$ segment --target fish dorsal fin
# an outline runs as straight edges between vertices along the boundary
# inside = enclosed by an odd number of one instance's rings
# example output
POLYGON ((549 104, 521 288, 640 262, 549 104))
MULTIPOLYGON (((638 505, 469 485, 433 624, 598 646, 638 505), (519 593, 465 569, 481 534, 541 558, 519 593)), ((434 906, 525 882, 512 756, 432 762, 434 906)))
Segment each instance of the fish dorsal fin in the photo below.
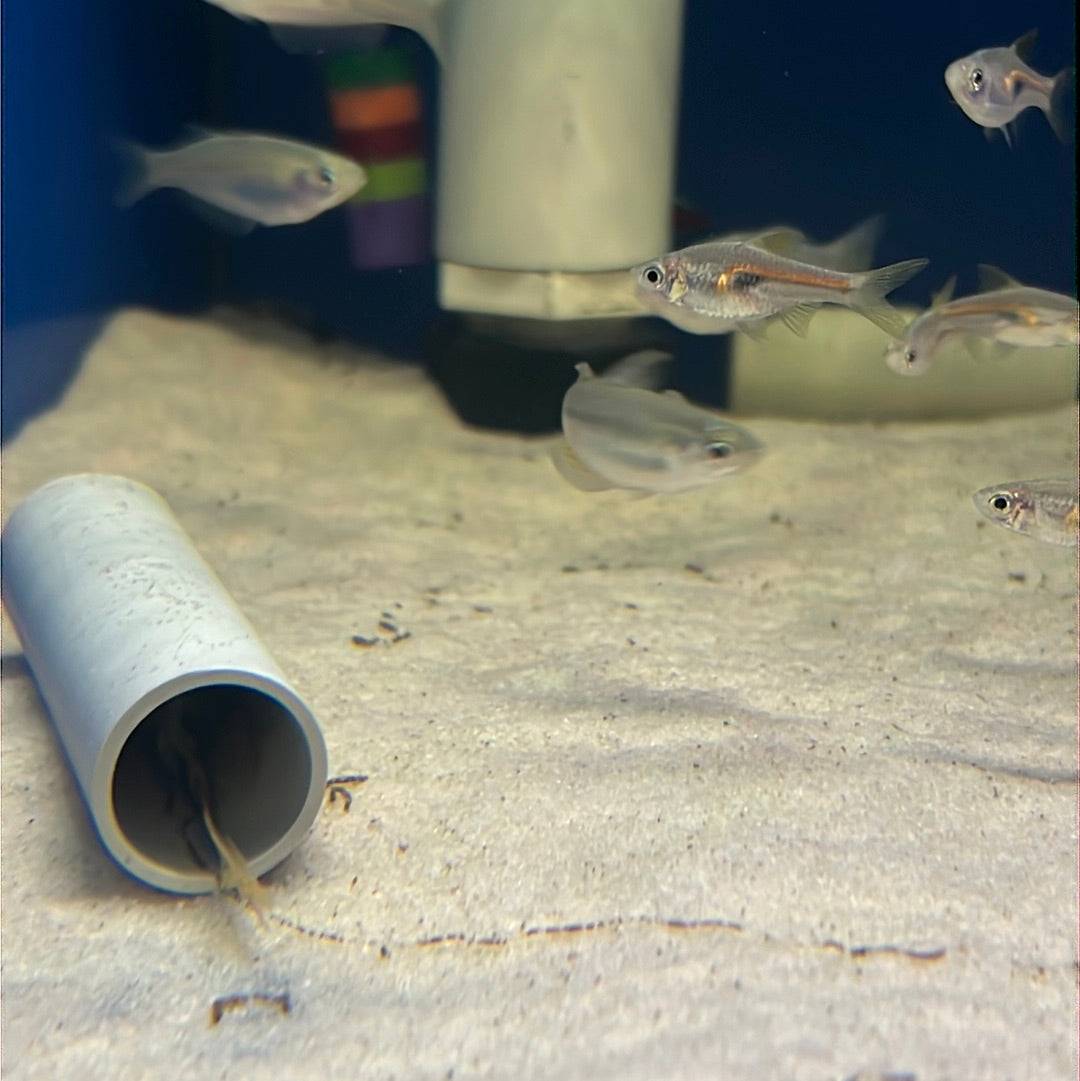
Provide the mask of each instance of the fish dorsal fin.
POLYGON ((1022 284, 999 268, 989 264, 978 264, 977 268, 980 287, 985 292, 1008 288, 1015 288, 1022 284))
POLYGON ((852 226, 848 231, 827 244, 815 246, 816 258, 805 261, 816 262, 830 269, 848 272, 864 272, 873 266, 874 252, 885 229, 885 214, 877 212, 852 226))
POLYGON ((664 396, 668 397, 681 402, 686 403, 687 401, 686 397, 680 392, 672 388, 670 388, 662 392, 664 396))
POLYGON ((552 461, 559 473, 573 486, 584 491, 597 491, 609 489, 615 486, 583 463, 564 438, 552 451, 552 461))
POLYGON ((673 359, 671 354, 658 350, 642 350, 622 358, 604 372, 602 378, 607 382, 623 386, 651 389, 656 389, 662 380, 663 370, 673 359))
POLYGON ((750 245, 777 255, 783 255, 805 241, 805 237, 802 232, 792 227, 781 226, 769 229, 756 235, 746 237, 743 242, 750 245))
POLYGON ((580 382, 596 378, 596 376, 590 364, 586 362, 581 362, 575 365, 575 370, 578 374, 578 381, 580 382))
POLYGON ((782 321, 792 332, 801 337, 806 335, 810 320, 816 311, 816 307, 811 305, 799 304, 785 310, 780 317, 782 321))
POLYGON ((931 300, 930 305, 931 309, 937 308, 945 305, 951 300, 954 294, 957 280, 956 274, 952 274, 944 283, 939 290, 931 294, 931 300))
POLYGON ((1032 53, 1037 37, 1037 28, 1033 28, 1012 43, 1011 47, 1019 59, 1026 62, 1032 53))

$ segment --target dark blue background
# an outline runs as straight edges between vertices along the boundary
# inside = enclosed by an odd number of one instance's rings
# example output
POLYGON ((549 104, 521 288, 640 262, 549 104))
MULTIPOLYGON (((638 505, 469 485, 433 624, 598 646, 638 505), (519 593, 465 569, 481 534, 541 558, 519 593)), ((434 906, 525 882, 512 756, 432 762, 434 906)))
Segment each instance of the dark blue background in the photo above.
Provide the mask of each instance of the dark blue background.
MULTIPOLYGON (((419 359, 426 334, 438 314, 433 266, 360 273, 348 263, 342 217, 331 213, 299 228, 260 229, 242 240, 216 234, 170 195, 156 195, 124 213, 111 205, 116 171, 107 139, 119 133, 153 145, 174 141, 184 123, 269 130, 333 144, 319 61, 284 53, 258 24, 245 24, 200 0, 53 0, 48 4, 3 4, 3 431, 8 439, 27 416, 55 399, 96 327, 117 306, 135 304, 195 313, 214 303, 259 300, 298 306, 326 330, 408 359, 419 359)), ((678 164, 679 192, 721 231, 785 221, 826 240, 869 213, 886 211, 888 227, 879 263, 925 254, 936 264, 902 293, 920 301, 954 269, 973 288, 975 262, 997 263, 1024 282, 1075 292, 1074 170, 1072 152, 1057 143, 1043 117, 1028 112, 1016 149, 992 142, 953 105, 941 77, 947 62, 978 47, 1010 42, 1032 26, 1040 28, 1033 66, 1049 73, 1074 62, 1072 3, 734 5, 718 0, 687 0, 678 164)), ((434 115, 435 61, 414 36, 398 31, 393 40, 411 43, 426 96, 429 142, 434 115)))

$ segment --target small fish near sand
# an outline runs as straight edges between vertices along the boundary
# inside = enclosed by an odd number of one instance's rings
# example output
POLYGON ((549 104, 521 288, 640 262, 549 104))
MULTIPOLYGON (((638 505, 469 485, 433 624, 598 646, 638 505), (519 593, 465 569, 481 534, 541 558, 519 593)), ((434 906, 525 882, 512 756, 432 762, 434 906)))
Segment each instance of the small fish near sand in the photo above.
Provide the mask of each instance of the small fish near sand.
POLYGON ((946 68, 944 78, 952 97, 970 119, 987 130, 988 135, 995 129, 1002 131, 1008 145, 1012 145, 1012 128, 1020 113, 1029 108, 1038 108, 1044 113, 1053 131, 1062 142, 1068 144, 1073 141, 1075 122, 1068 107, 1068 97, 1074 88, 1075 68, 1065 68, 1052 77, 1040 74, 1026 63, 1036 38, 1034 28, 1010 46, 982 49, 952 62, 946 68))
POLYGON ((796 334, 804 335, 812 316, 821 305, 832 304, 851 308, 896 338, 905 326, 905 320, 884 298, 926 266, 928 259, 914 259, 863 272, 846 272, 794 259, 779 253, 800 238, 794 230, 786 229, 752 238, 706 242, 675 251, 631 269, 639 302, 646 310, 693 334, 723 334, 738 330, 753 334, 762 334, 769 320, 777 318, 796 334))
POLYGON ((755 463, 765 448, 749 431, 700 406, 693 405, 676 392, 650 389, 660 365, 671 358, 665 353, 646 351, 629 356, 598 378, 587 363, 577 364, 578 380, 566 392, 562 408, 563 441, 553 452, 554 465, 569 483, 587 492, 618 488, 644 494, 681 491, 705 485, 755 463))
POLYGON ((1080 517, 1080 498, 1078 492, 1079 485, 1076 476, 1069 478, 1008 482, 979 489, 972 497, 976 508, 988 519, 1003 527, 1036 540, 1060 546, 1077 546, 1080 517))
POLYGON ((346 201, 367 182, 364 167, 339 154, 295 141, 254 133, 216 133, 196 129, 193 138, 169 150, 150 150, 128 142, 118 141, 117 148, 129 165, 129 177, 115 198, 119 206, 126 208, 157 188, 179 188, 205 207, 211 221, 239 234, 250 231, 256 224, 272 226, 305 222, 346 201))
POLYGON ((1076 344, 1080 338, 1077 298, 1021 284, 996 267, 979 265, 979 278, 984 291, 953 300, 949 299, 955 278, 951 278, 929 309, 911 322, 900 339, 890 344, 885 353, 886 362, 893 371, 903 375, 920 375, 929 370, 935 354, 946 341, 959 337, 999 343, 1008 346, 1037 348, 1076 344))

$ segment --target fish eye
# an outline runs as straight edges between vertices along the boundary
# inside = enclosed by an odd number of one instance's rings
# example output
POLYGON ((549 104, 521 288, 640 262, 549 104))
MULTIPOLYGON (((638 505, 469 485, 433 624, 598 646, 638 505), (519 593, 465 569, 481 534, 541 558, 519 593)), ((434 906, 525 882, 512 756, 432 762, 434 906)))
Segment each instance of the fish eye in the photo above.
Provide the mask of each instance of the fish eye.
POLYGON ((982 89, 984 78, 983 72, 981 68, 974 68, 969 75, 968 82, 972 92, 977 93, 982 89))
POLYGON ((715 459, 722 459, 731 455, 734 450, 733 446, 728 442, 717 440, 706 445, 706 452, 709 457, 715 459))
POLYGON ((643 281, 655 287, 662 285, 664 281, 664 272, 662 267, 658 264, 651 264, 643 270, 641 276, 643 281))
POLYGON ((990 498, 990 504, 996 511, 1003 512, 1009 510, 1011 505, 1011 499, 1006 495, 1002 493, 998 493, 990 498))
POLYGON ((905 349, 904 354, 904 361, 909 365, 914 365, 917 359, 915 351, 910 347, 905 349))
POLYGON ((336 179, 333 170, 324 165, 318 171, 318 177, 321 183, 328 187, 332 186, 336 179))

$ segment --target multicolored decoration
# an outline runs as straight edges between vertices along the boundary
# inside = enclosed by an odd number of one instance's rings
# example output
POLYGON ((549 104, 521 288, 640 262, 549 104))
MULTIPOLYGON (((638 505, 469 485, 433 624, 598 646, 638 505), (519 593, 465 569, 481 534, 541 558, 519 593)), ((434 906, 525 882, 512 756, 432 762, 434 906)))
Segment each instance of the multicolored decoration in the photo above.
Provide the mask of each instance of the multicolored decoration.
POLYGON ((326 62, 326 75, 330 90, 330 106, 339 149, 364 166, 368 177, 367 185, 345 205, 349 224, 351 261, 360 270, 408 265, 429 259, 429 202, 427 192, 427 170, 423 147, 422 102, 407 49, 393 48, 334 56, 326 62))

